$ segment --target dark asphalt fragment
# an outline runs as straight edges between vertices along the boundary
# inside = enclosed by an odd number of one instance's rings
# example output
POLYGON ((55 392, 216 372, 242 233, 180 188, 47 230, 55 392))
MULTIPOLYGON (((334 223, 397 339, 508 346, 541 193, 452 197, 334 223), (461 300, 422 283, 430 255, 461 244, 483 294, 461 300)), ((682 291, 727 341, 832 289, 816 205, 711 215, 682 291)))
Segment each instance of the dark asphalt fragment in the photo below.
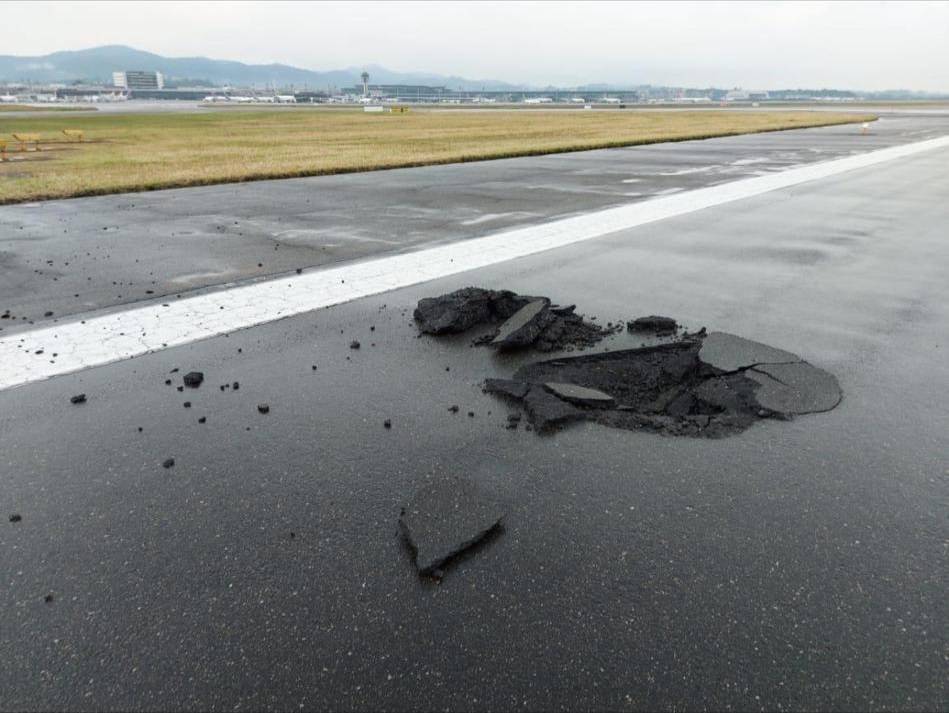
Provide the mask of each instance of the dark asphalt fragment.
POLYGON ((833 375, 806 362, 786 364, 757 365, 743 373, 760 384, 755 393, 755 399, 762 408, 782 415, 815 413, 828 411, 834 408, 841 402, 842 394, 837 380, 833 375))
POLYGON ((500 349, 508 349, 521 348, 533 344, 546 326, 550 323, 552 316, 549 312, 549 301, 545 299, 537 299, 527 304, 510 317, 499 327, 497 335, 493 338, 490 344, 500 349))
POLYGON ((383 423, 384 428, 389 429, 391 428, 392 424, 390 419, 385 419, 383 423))
POLYGON ((23 517, 19 514, 15 513, 9 516, 9 522, 13 523, 17 523, 21 521, 23 517))
POLYGON ((261 414, 265 414, 269 413, 270 409, 269 405, 267 404, 258 404, 257 409, 261 414))
POLYGON ((361 345, 359 341, 355 340, 354 340, 349 344, 350 349, 356 350, 360 349, 361 345))
POLYGON ((204 380, 204 376, 202 372, 193 371, 186 374, 183 376, 184 385, 191 388, 198 388, 204 380))
POLYGON ((629 331, 642 332, 652 332, 658 334, 667 334, 677 332, 678 325, 675 319, 662 316, 652 315, 650 316, 637 318, 627 323, 627 328, 629 331))
POLYGON ((731 372, 761 364, 791 363, 801 361, 800 357, 792 353, 734 335, 723 332, 711 332, 704 337, 699 355, 702 362, 722 371, 731 372))
POLYGON ((173 458, 168 458, 162 462, 162 467, 166 469, 168 469, 174 466, 175 464, 175 459, 173 458))
POLYGON ((415 553, 415 562, 420 576, 434 576, 437 570, 442 569, 455 557, 480 542, 490 533, 500 526, 504 513, 500 504, 467 479, 458 477, 445 477, 432 480, 420 489, 402 511, 399 522, 407 541, 415 553))
POLYGON ((86 394, 82 393, 70 397, 70 403, 75 404, 81 404, 86 402, 86 394))

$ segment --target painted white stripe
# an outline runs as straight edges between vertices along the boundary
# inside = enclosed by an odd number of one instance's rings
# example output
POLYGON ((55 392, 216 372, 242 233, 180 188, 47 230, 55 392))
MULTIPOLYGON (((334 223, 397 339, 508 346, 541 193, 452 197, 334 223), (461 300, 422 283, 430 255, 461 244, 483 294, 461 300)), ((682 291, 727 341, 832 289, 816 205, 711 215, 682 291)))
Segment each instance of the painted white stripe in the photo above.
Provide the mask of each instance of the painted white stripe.
POLYGON ((550 250, 672 217, 935 149, 949 146, 949 135, 932 139, 681 193, 427 249, 255 283, 175 301, 166 306, 154 304, 106 314, 11 335, 0 340, 0 390, 176 346, 376 294, 550 250))

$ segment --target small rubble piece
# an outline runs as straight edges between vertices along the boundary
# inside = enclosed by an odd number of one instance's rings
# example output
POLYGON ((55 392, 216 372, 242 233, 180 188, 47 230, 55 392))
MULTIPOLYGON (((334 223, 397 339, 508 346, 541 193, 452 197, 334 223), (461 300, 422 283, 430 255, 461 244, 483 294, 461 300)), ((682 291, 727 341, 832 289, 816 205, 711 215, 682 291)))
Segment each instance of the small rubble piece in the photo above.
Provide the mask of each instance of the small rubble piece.
POLYGON ((261 414, 265 414, 269 413, 270 409, 269 405, 267 404, 258 404, 257 409, 261 414))
POLYGON ((49 593, 44 596, 44 602, 48 604, 52 603, 54 600, 54 595, 50 593, 49 593))
POLYGON ((385 419, 383 423, 385 429, 391 429, 392 424, 390 419, 385 419))
POLYGON ((21 521, 23 517, 19 514, 15 513, 9 516, 9 522, 13 523, 17 523, 21 521))
POLYGON ((657 334, 674 334, 678 329, 678 325, 675 319, 662 316, 653 315, 635 319, 627 323, 627 330, 633 332, 651 332, 657 334))
POLYGON ((549 309, 549 300, 543 299, 537 299, 524 306, 508 319, 499 327, 497 335, 493 338, 490 344, 500 349, 520 348, 533 344, 552 318, 549 309))
POLYGON ((350 344, 350 349, 356 350, 360 349, 360 342, 356 340, 353 340, 350 344))
POLYGON ((421 332, 437 336, 462 333, 472 328, 499 325, 494 331, 478 338, 475 344, 489 344, 500 349, 509 349, 531 347, 539 351, 552 351, 592 346, 619 328, 603 328, 586 321, 574 312, 575 306, 560 307, 552 305, 548 298, 519 295, 509 291, 498 291, 467 287, 445 295, 420 300, 414 312, 414 318, 421 332))
POLYGON ((167 458, 162 464, 162 468, 168 469, 174 466, 175 464, 175 459, 173 458, 167 458))
POLYGON ((202 372, 193 371, 188 373, 183 377, 184 385, 191 388, 198 388, 204 380, 204 376, 202 372))
POLYGON ((440 571, 453 558, 477 544, 499 527, 504 513, 500 505, 469 480, 458 477, 446 477, 433 480, 422 487, 402 510, 399 522, 407 541, 415 553, 415 563, 420 575, 440 577, 440 571))
POLYGON ((830 411, 839 403, 843 395, 835 377, 788 352, 722 332, 699 333, 670 344, 538 362, 521 367, 511 379, 487 379, 483 390, 521 403, 536 431, 547 431, 577 420, 588 420, 619 428, 654 431, 669 435, 720 437, 741 432, 761 418, 792 419, 795 415, 830 411))
POLYGON ((85 393, 81 393, 70 397, 70 403, 75 404, 81 404, 86 402, 86 397, 85 393))

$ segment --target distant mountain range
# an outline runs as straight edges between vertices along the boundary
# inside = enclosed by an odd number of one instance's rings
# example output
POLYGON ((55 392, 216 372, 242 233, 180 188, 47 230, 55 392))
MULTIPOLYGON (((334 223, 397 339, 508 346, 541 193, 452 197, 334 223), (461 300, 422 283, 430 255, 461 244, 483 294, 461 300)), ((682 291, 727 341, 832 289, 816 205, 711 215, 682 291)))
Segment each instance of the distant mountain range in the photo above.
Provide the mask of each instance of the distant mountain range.
POLYGON ((493 80, 476 80, 430 73, 395 72, 376 65, 327 71, 314 71, 281 64, 256 65, 201 57, 171 58, 121 45, 111 45, 76 51, 64 51, 36 57, 0 55, 0 82, 69 83, 79 81, 95 83, 111 83, 113 71, 131 70, 158 71, 164 75, 169 86, 204 83, 220 86, 288 87, 318 89, 353 86, 359 83, 362 71, 369 72, 371 84, 411 84, 432 85, 464 90, 516 90, 526 87, 493 80))
MULTIPOLYGON (((35 57, 0 55, 0 82, 45 84, 86 82, 111 84, 113 71, 133 70, 158 71, 164 75, 167 87, 194 86, 228 86, 322 90, 356 86, 361 83, 360 75, 364 71, 370 73, 370 84, 414 84, 446 87, 451 90, 472 91, 486 90, 505 91, 533 90, 552 91, 555 87, 537 87, 494 80, 477 80, 424 72, 395 72, 375 64, 328 71, 316 71, 280 64, 257 65, 202 57, 171 58, 121 45, 111 45, 76 51, 64 51, 35 57)), ((919 92, 900 89, 871 92, 828 89, 771 90, 772 98, 815 96, 831 98, 902 99, 924 99, 949 98, 948 94, 919 92)), ((566 89, 579 92, 637 90, 644 96, 679 96, 683 89, 643 84, 610 84, 592 83, 566 89)), ((725 94, 725 89, 704 88, 684 90, 685 96, 711 96, 716 99, 725 94)))

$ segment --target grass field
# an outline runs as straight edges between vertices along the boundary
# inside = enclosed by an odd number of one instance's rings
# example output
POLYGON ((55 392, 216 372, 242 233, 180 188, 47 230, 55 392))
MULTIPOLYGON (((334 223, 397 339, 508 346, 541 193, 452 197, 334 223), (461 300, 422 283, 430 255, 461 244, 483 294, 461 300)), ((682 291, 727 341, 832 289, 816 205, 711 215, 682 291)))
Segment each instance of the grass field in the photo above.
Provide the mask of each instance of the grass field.
POLYGON ((672 112, 574 111, 413 112, 406 114, 367 114, 360 111, 321 111, 295 112, 258 110, 254 111, 100 115, 88 116, 0 117, 0 141, 10 141, 7 161, 0 163, 0 203, 273 178, 313 175, 540 154, 866 121, 873 116, 799 111, 774 112, 678 111, 672 112), (40 133, 40 151, 17 152, 10 135, 16 132, 40 133), (69 144, 62 134, 63 129, 83 129, 86 142, 69 144))
POLYGON ((0 113, 33 112, 59 112, 82 111, 95 111, 96 107, 80 106, 46 105, 0 104, 0 113))

